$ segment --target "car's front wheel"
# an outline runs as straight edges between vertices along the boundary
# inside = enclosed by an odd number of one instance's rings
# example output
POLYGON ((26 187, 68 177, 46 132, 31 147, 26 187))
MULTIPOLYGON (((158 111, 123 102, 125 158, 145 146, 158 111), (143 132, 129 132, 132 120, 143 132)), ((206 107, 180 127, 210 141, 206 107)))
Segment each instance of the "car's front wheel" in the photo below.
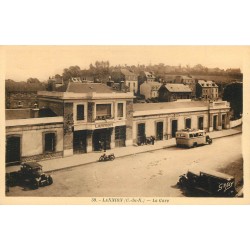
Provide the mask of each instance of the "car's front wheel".
POLYGON ((51 176, 49 176, 47 182, 48 180, 48 185, 49 185, 53 184, 53 180, 51 176))
POLYGON ((39 181, 35 181, 33 184, 33 189, 38 189, 39 187, 39 181))

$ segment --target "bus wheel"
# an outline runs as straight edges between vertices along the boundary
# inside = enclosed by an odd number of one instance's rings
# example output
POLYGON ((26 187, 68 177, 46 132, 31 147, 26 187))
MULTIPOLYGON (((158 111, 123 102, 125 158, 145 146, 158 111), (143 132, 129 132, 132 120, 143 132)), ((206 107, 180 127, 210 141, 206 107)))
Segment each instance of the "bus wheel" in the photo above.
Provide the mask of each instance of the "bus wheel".
POLYGON ((197 143, 195 142, 193 145, 194 148, 197 147, 197 143))

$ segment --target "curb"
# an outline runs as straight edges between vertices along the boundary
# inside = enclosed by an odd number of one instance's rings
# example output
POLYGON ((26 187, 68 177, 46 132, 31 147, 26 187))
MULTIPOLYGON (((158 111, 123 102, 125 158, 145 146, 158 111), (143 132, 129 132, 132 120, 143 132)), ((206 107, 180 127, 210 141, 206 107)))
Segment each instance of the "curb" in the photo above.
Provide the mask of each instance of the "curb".
MULTIPOLYGON (((60 168, 53 170, 43 171, 46 173, 51 173, 63 170, 68 170, 72 168, 83 166, 90 164, 96 163, 100 161, 97 160, 95 161, 94 161, 83 163, 78 164, 62 168, 60 168)), ((129 156, 145 153, 155 151, 164 149, 174 147, 177 145, 168 145, 170 146, 165 146, 158 148, 154 149, 150 149, 140 152, 136 153, 132 153, 124 155, 118 156, 115 158, 123 158, 129 156)), ((224 135, 212 138, 213 139, 217 139, 225 137, 232 136, 242 133, 241 131, 240 131, 233 134, 224 135)))
MULTIPOLYGON (((100 162, 97 160, 95 161, 93 161, 79 164, 66 167, 56 169, 52 170, 44 171, 44 173, 51 173, 63 170, 68 170, 72 168, 83 166, 90 164, 96 163, 100 162)), ((136 153, 132 153, 124 155, 118 156, 115 158, 123 158, 125 157, 139 154, 144 153, 160 150, 167 148, 175 147, 175 145, 169 145, 171 146, 166 146, 159 148, 147 150, 140 152, 136 153)))

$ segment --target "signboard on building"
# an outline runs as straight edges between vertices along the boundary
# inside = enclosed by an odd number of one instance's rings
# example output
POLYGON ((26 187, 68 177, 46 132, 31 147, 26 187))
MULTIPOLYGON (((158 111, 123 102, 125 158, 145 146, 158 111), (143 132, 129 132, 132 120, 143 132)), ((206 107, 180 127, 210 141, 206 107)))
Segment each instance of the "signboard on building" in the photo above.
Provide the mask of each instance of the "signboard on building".
POLYGON ((98 128, 108 128, 113 127, 113 123, 101 123, 99 124, 95 124, 95 127, 98 128))

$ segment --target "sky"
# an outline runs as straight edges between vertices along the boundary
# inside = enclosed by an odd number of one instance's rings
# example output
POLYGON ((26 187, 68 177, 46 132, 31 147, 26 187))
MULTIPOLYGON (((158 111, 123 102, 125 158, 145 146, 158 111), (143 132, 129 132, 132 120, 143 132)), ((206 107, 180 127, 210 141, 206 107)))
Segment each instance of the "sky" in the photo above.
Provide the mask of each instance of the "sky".
POLYGON ((7 46, 4 47, 5 63, 5 79, 11 79, 17 81, 25 81, 31 77, 37 78, 41 81, 47 80, 51 76, 58 74, 62 74, 64 68, 71 66, 78 65, 82 69, 88 69, 90 63, 94 64, 96 60, 109 60, 110 65, 125 64, 129 65, 146 64, 144 65, 162 63, 175 66, 179 65, 186 66, 186 65, 193 66, 197 64, 201 64, 209 68, 218 67, 222 69, 233 68, 242 68, 245 51, 245 47, 241 46, 7 46))

